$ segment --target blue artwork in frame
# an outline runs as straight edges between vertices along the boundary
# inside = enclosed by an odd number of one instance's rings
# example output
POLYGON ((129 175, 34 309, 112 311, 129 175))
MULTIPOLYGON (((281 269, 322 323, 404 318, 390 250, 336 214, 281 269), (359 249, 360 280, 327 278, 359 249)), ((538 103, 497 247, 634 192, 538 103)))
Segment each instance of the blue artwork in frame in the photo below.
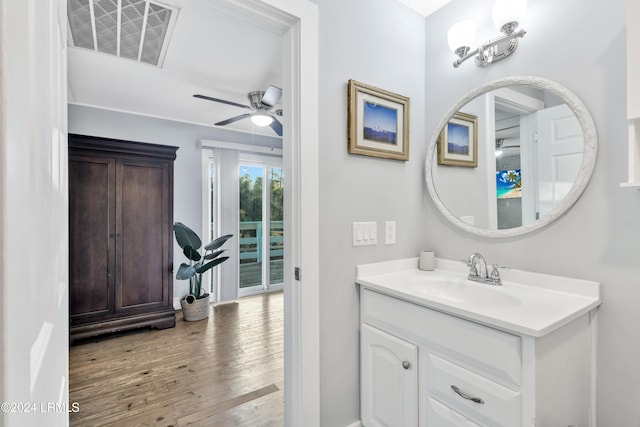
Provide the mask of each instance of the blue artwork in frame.
POLYGON ((516 169, 514 170, 504 170, 496 172, 496 195, 498 199, 515 198, 522 198, 521 169, 516 169))

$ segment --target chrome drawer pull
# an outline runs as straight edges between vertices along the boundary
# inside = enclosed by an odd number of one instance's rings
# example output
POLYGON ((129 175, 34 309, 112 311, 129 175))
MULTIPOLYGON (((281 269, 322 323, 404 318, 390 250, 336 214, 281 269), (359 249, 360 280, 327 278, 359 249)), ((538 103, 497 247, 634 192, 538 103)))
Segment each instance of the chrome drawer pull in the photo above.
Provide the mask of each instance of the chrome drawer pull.
POLYGON ((475 403, 482 404, 484 404, 484 400, 480 398, 471 396, 461 391, 457 386, 453 385, 451 385, 451 389, 457 394, 461 397, 467 400, 469 400, 475 403))

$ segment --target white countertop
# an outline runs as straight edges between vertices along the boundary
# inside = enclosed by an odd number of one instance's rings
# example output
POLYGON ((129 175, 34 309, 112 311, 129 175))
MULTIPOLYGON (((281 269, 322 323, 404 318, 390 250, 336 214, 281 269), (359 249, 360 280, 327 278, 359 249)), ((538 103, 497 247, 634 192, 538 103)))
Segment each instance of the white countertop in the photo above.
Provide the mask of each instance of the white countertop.
POLYGON ((541 337, 581 316, 600 305, 600 284, 596 282, 511 269, 501 271, 503 286, 495 286, 466 280, 468 269, 462 262, 440 259, 436 259, 436 271, 423 271, 418 269, 418 258, 412 258, 357 266, 356 283, 363 287, 417 304, 518 334, 541 337))

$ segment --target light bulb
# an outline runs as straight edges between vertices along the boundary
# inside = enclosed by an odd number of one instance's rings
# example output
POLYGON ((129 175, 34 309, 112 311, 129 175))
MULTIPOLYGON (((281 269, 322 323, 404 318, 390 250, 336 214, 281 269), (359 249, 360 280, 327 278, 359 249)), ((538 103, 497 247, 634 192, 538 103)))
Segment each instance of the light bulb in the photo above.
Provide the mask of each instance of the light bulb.
MULTIPOLYGON (((460 48, 471 48, 475 43, 476 30, 474 21, 469 20, 461 21, 453 25, 449 30, 447 35, 448 45, 453 52, 460 56, 460 48)), ((465 51, 462 56, 467 53, 465 51)))
POLYGON ((522 21, 526 13, 527 5, 527 0, 496 0, 493 6, 492 13, 493 22, 497 29, 509 35, 522 21))
POLYGON ((262 114, 255 114, 251 116, 251 120, 256 126, 260 126, 262 127, 270 125, 273 121, 273 119, 270 115, 262 114))

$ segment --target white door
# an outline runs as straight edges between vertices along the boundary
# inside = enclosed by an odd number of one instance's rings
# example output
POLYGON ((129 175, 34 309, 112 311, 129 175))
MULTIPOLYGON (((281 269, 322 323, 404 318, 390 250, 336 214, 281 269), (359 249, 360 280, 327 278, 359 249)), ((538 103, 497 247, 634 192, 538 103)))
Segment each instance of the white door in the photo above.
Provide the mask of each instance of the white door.
POLYGON ((41 1, 33 0, 1 0, 0 49, 2 53, 0 60, 0 189, 2 200, 0 204, 0 237, 3 248, 0 261, 0 285, 2 289, 0 335, 2 344, 0 396, 4 402, 0 420, 2 426, 68 426, 69 412, 81 409, 68 403, 68 232, 67 161, 66 0, 41 1))
POLYGON ((417 362, 418 350, 416 346, 368 325, 364 324, 361 331, 361 351, 362 355, 361 376, 362 422, 365 427, 410 427, 418 425, 418 367, 417 362))
POLYGON ((581 126, 574 114, 567 105, 563 104, 558 106, 544 109, 537 112, 538 188, 538 212, 540 217, 551 211, 566 195, 570 190, 579 172, 582 162, 584 142, 581 126))

